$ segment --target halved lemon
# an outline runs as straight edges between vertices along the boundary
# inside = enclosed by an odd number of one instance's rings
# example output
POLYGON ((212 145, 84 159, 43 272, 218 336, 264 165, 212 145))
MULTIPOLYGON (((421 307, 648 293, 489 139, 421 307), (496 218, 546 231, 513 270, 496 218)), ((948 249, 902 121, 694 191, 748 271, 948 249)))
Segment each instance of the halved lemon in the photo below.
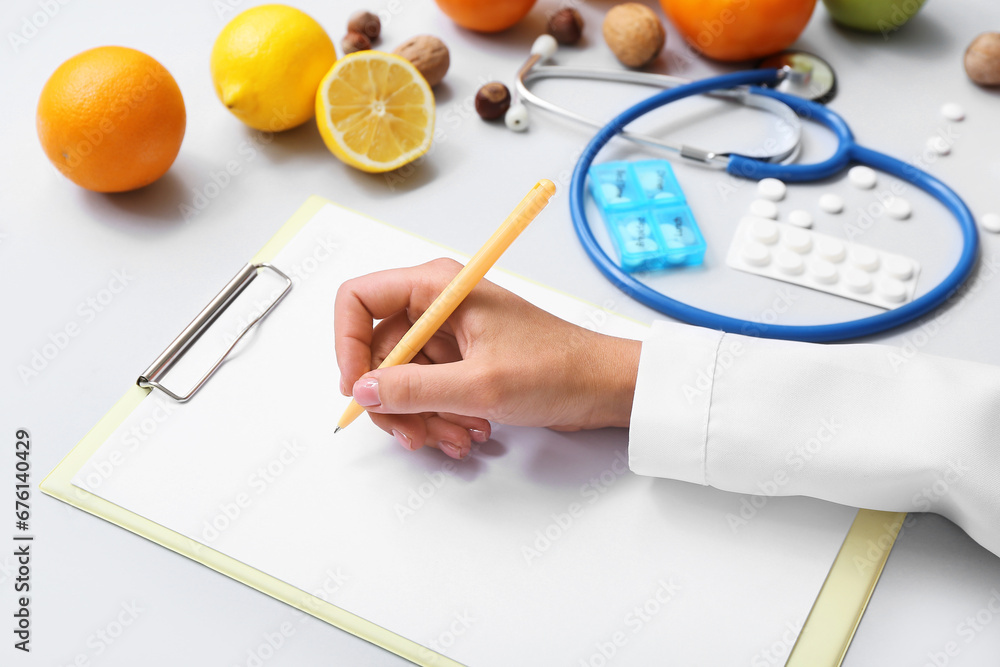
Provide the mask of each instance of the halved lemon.
POLYGON ((426 153, 430 146, 434 130, 435 108, 434 96, 425 79, 409 61, 393 54, 369 50, 352 53, 337 61, 320 83, 316 99, 316 114, 319 130, 328 148, 345 163, 367 172, 379 173, 399 168, 426 153))

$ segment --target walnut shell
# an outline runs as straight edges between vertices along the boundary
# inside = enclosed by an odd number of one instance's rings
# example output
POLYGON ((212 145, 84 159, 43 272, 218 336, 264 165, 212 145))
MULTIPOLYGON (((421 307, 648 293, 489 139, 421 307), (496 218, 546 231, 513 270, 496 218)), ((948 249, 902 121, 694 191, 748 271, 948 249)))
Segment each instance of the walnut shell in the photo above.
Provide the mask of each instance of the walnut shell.
POLYGON ((443 79, 450 65, 450 57, 448 49, 440 39, 429 35, 421 35, 410 39, 394 49, 394 53, 410 61, 424 77, 430 86, 435 86, 443 79))
POLYGON ((649 7, 633 2, 616 5, 606 14, 602 28, 604 38, 609 47, 620 62, 628 67, 639 68, 648 64, 658 56, 665 44, 666 36, 664 29, 657 16, 649 7))
POLYGON ((990 86, 1000 85, 1000 33, 994 32, 987 32, 976 37, 968 47, 964 57, 964 67, 970 79, 979 85, 990 86))

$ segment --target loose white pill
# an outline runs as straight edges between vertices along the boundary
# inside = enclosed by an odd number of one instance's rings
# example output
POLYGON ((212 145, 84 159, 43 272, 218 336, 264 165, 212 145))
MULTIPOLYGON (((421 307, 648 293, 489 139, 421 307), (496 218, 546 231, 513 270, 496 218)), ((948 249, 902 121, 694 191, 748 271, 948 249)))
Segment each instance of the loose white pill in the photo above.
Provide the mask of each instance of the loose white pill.
POLYGON ((829 238, 821 238, 817 244, 817 251, 820 257, 831 262, 836 263, 842 262, 846 256, 845 244, 835 239, 829 238))
POLYGON ((908 201, 901 197, 893 197, 886 205, 886 210, 890 216, 901 220, 909 218, 912 212, 912 207, 908 201))
POLYGON ((779 249, 775 256, 775 262, 779 270, 784 273, 790 275, 796 275, 801 274, 804 270, 804 262, 801 256, 794 252, 784 249, 779 249))
POLYGON ((757 241, 769 245, 775 243, 778 239, 779 234, 778 229, 774 222, 769 219, 763 218, 749 218, 752 222, 750 228, 751 236, 757 241))
POLYGON ((942 156, 947 155, 951 152, 951 148, 947 141, 942 137, 938 135, 929 138, 926 143, 928 149, 942 156))
POLYGON ((750 212, 755 216, 763 218, 777 219, 778 215, 778 210, 776 204, 772 201, 761 199, 757 199, 752 202, 750 206, 750 212))
POLYGON ((785 183, 775 178, 765 178, 758 182, 758 194, 768 200, 777 201, 781 201, 785 197, 787 189, 785 183))
POLYGON ((855 186, 861 189, 869 189, 874 188, 877 182, 877 173, 872 169, 863 165, 858 165, 850 169, 848 173, 849 181, 855 186))
POLYGON ((883 277, 878 282, 877 288, 878 292, 882 297, 891 302, 899 303, 905 300, 906 296, 906 288, 904 284, 898 280, 890 277, 883 277))
POLYGON ((856 268, 850 267, 844 272, 844 282, 847 286, 849 290, 859 294, 864 294, 872 291, 873 285, 872 280, 869 274, 856 268))
POLYGON ((949 120, 956 121, 962 121, 965 117, 965 113, 963 107, 956 103, 946 103, 941 108, 942 115, 949 120))
POLYGON ((839 276, 836 267, 829 262, 818 258, 813 258, 809 263, 808 270, 810 275, 818 282, 825 284, 832 284, 837 282, 839 276))
POLYGON ((891 257, 886 260, 885 268, 888 275, 896 279, 904 281, 910 279, 913 274, 913 265, 911 261, 901 257, 891 257))
POLYGON ((980 224, 984 229, 993 233, 1000 233, 1000 214, 994 213, 987 213, 980 217, 980 224))
POLYGON ((520 132, 525 131, 528 127, 528 112, 526 106, 521 103, 516 103, 508 109, 504 117, 505 124, 509 129, 520 132))
POLYGON ((879 255, 873 250, 863 246, 854 246, 849 253, 849 260, 851 264, 861 269, 868 271, 873 271, 877 269, 879 264, 879 255))
POLYGON ((812 238, 810 233, 804 230, 793 228, 788 228, 782 238, 782 244, 795 252, 802 254, 809 252, 812 247, 812 238))
POLYGON ((803 228, 811 228, 813 221, 813 219, 810 213, 804 210, 798 209, 789 212, 788 219, 790 223, 803 228))
POLYGON ((849 253, 849 261, 854 266, 869 272, 874 271, 878 268, 880 262, 878 253, 872 249, 864 246, 854 246, 849 253))
POLYGON ((843 211, 844 207, 844 202, 842 198, 837 195, 830 193, 822 195, 819 199, 819 207, 825 212, 833 214, 837 214, 843 211))
POLYGON ((770 261, 770 253, 767 247, 754 241, 749 241, 742 250, 742 258, 749 264, 760 267, 766 266, 770 261))

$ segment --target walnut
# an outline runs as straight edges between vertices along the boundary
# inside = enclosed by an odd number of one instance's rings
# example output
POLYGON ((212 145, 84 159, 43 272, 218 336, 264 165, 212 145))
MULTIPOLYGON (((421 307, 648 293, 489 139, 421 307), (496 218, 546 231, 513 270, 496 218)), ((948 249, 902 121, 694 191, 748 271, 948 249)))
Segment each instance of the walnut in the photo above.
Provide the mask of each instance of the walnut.
POLYGON ((666 35, 663 27, 655 13, 645 5, 629 2, 614 7, 606 14, 603 24, 603 35, 608 46, 622 64, 634 68, 639 68, 648 64, 658 56, 664 46, 666 35))
POLYGON ((440 83, 449 67, 450 61, 449 51, 442 41, 435 37, 427 35, 419 35, 398 46, 393 52, 398 55, 410 61, 420 72, 432 87, 440 83))
POLYGON ((990 86, 1000 85, 1000 33, 994 32, 987 32, 976 37, 969 46, 964 57, 964 67, 970 79, 979 85, 990 86))

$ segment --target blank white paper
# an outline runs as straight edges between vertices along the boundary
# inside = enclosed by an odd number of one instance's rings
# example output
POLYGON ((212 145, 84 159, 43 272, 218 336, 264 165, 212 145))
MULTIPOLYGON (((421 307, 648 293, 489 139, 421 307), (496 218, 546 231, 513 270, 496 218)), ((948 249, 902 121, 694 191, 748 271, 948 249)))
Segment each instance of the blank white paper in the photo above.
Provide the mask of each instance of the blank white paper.
MULTIPOLYGON (((333 335, 333 303, 337 288, 346 279, 380 269, 417 264, 441 256, 457 256, 416 237, 331 205, 321 210, 272 262, 296 282, 288 296, 189 403, 178 405, 155 390, 73 478, 76 485, 308 592, 323 590, 332 603, 458 661, 475 666, 541 665, 782 664, 853 519, 853 509, 809 499, 746 497, 675 481, 635 476, 627 470, 627 432, 616 429, 571 434, 496 425, 493 438, 464 462, 454 462, 432 448, 409 453, 363 417, 334 437, 334 424, 348 401, 339 394, 333 335)), ((645 327, 513 276, 494 270, 488 277, 559 316, 610 334, 642 338, 645 327)))

